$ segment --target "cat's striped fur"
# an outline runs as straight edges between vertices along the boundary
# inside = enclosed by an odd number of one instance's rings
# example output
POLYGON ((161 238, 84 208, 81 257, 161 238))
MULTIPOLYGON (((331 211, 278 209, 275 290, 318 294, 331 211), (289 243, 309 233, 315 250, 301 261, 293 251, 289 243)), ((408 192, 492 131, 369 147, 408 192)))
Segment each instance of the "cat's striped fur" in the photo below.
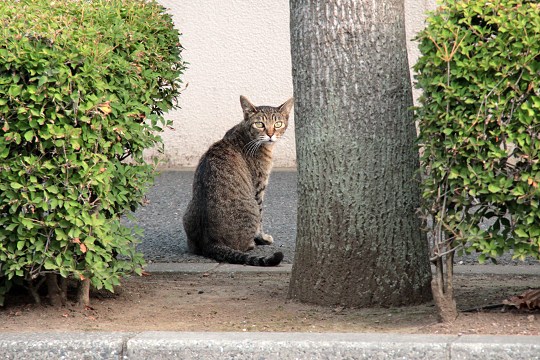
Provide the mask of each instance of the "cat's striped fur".
POLYGON ((213 144, 200 160, 196 170, 193 185, 193 196, 183 217, 184 228, 188 238, 188 245, 191 252, 225 262, 258 266, 276 266, 283 260, 283 254, 279 251, 268 257, 258 257, 245 253, 258 245, 271 244, 274 238, 264 233, 262 227, 262 214, 264 195, 272 165, 272 152, 274 144, 284 133, 288 125, 289 114, 293 105, 292 97, 279 107, 255 106, 246 98, 241 95, 240 100, 244 115, 244 119, 226 133, 223 139, 213 144))

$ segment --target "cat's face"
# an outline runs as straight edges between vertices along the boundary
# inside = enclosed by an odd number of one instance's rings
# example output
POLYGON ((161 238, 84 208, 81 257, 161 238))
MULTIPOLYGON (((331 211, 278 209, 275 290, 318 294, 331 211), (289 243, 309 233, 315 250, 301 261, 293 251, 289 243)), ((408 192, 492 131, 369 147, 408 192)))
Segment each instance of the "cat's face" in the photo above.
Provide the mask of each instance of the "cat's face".
POLYGON ((252 137, 259 145, 270 145, 274 143, 283 136, 288 126, 289 114, 293 106, 294 100, 292 97, 283 104, 277 107, 265 106, 254 106, 248 99, 241 95, 240 99, 241 105, 244 112, 244 123, 252 137))

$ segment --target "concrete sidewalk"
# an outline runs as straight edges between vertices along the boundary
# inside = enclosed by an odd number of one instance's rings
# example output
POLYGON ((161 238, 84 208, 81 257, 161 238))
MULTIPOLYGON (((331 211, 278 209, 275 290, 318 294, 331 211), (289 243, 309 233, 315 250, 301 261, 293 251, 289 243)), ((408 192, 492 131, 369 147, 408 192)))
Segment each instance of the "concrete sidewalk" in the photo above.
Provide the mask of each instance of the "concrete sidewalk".
POLYGON ((156 360, 177 359, 277 359, 281 360, 294 359, 407 359, 446 360, 463 359, 488 360, 500 359, 523 360, 540 359, 540 337, 510 336, 472 336, 416 335, 393 334, 283 333, 186 333, 164 332, 144 332, 140 333, 74 333, 0 334, 0 359, 26 360, 43 359, 127 359, 156 360))

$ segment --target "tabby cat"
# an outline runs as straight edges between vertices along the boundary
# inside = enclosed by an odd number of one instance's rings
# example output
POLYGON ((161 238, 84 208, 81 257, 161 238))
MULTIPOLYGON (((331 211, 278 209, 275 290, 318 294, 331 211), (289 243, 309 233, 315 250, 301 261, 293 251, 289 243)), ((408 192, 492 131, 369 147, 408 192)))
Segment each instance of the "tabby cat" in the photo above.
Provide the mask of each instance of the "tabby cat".
POLYGON ((244 116, 243 120, 228 131, 222 139, 212 145, 199 161, 194 177, 192 198, 183 217, 183 223, 188 239, 188 245, 191 252, 211 258, 221 262, 259 266, 276 266, 283 260, 283 254, 279 251, 268 257, 259 257, 245 253, 258 245, 273 244, 273 237, 264 233, 262 227, 262 212, 264 195, 272 165, 272 152, 274 144, 284 133, 288 125, 289 114, 293 106, 293 97, 278 107, 254 106, 246 97, 241 96, 240 101, 244 116))

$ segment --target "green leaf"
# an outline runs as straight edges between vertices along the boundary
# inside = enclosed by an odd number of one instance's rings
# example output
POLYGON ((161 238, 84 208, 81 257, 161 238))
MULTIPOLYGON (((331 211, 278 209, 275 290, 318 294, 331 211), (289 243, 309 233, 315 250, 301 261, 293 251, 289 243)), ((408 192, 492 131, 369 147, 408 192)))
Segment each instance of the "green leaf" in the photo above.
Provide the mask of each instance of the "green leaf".
POLYGON ((22 91, 22 86, 20 85, 11 85, 8 91, 8 95, 12 97, 16 97, 20 95, 22 91))
POLYGON ((33 139, 34 135, 34 132, 32 130, 28 130, 30 131, 25 132, 24 137, 27 142, 29 142, 33 139))
POLYGON ((522 238, 529 238, 529 235, 522 229, 518 228, 514 230, 515 234, 522 238))
POLYGON ((56 237, 56 238, 58 241, 67 240, 68 238, 67 234, 65 232, 62 228, 55 228, 54 230, 56 237))
POLYGON ((492 193, 497 193, 501 191, 502 189, 498 186, 494 184, 489 184, 488 186, 488 190, 492 193))
POLYGON ((23 188, 23 185, 20 184, 15 182, 11 182, 10 187, 13 189, 17 190, 23 188))
POLYGON ((453 129, 451 128, 446 128, 442 131, 445 135, 449 135, 453 133, 453 129))
POLYGON ((43 265, 44 265, 45 270, 53 270, 57 269, 57 265, 53 262, 51 258, 47 258, 44 263, 43 265))
POLYGON ((29 230, 35 227, 35 223, 30 219, 26 218, 23 218, 20 220, 22 225, 28 230, 29 230))
POLYGON ((40 87, 46 83, 47 81, 48 83, 48 77, 44 75, 39 78, 38 86, 40 86, 40 87))
POLYGON ((486 260, 486 258, 487 258, 485 254, 480 254, 478 257, 478 261, 480 264, 484 264, 486 260))

